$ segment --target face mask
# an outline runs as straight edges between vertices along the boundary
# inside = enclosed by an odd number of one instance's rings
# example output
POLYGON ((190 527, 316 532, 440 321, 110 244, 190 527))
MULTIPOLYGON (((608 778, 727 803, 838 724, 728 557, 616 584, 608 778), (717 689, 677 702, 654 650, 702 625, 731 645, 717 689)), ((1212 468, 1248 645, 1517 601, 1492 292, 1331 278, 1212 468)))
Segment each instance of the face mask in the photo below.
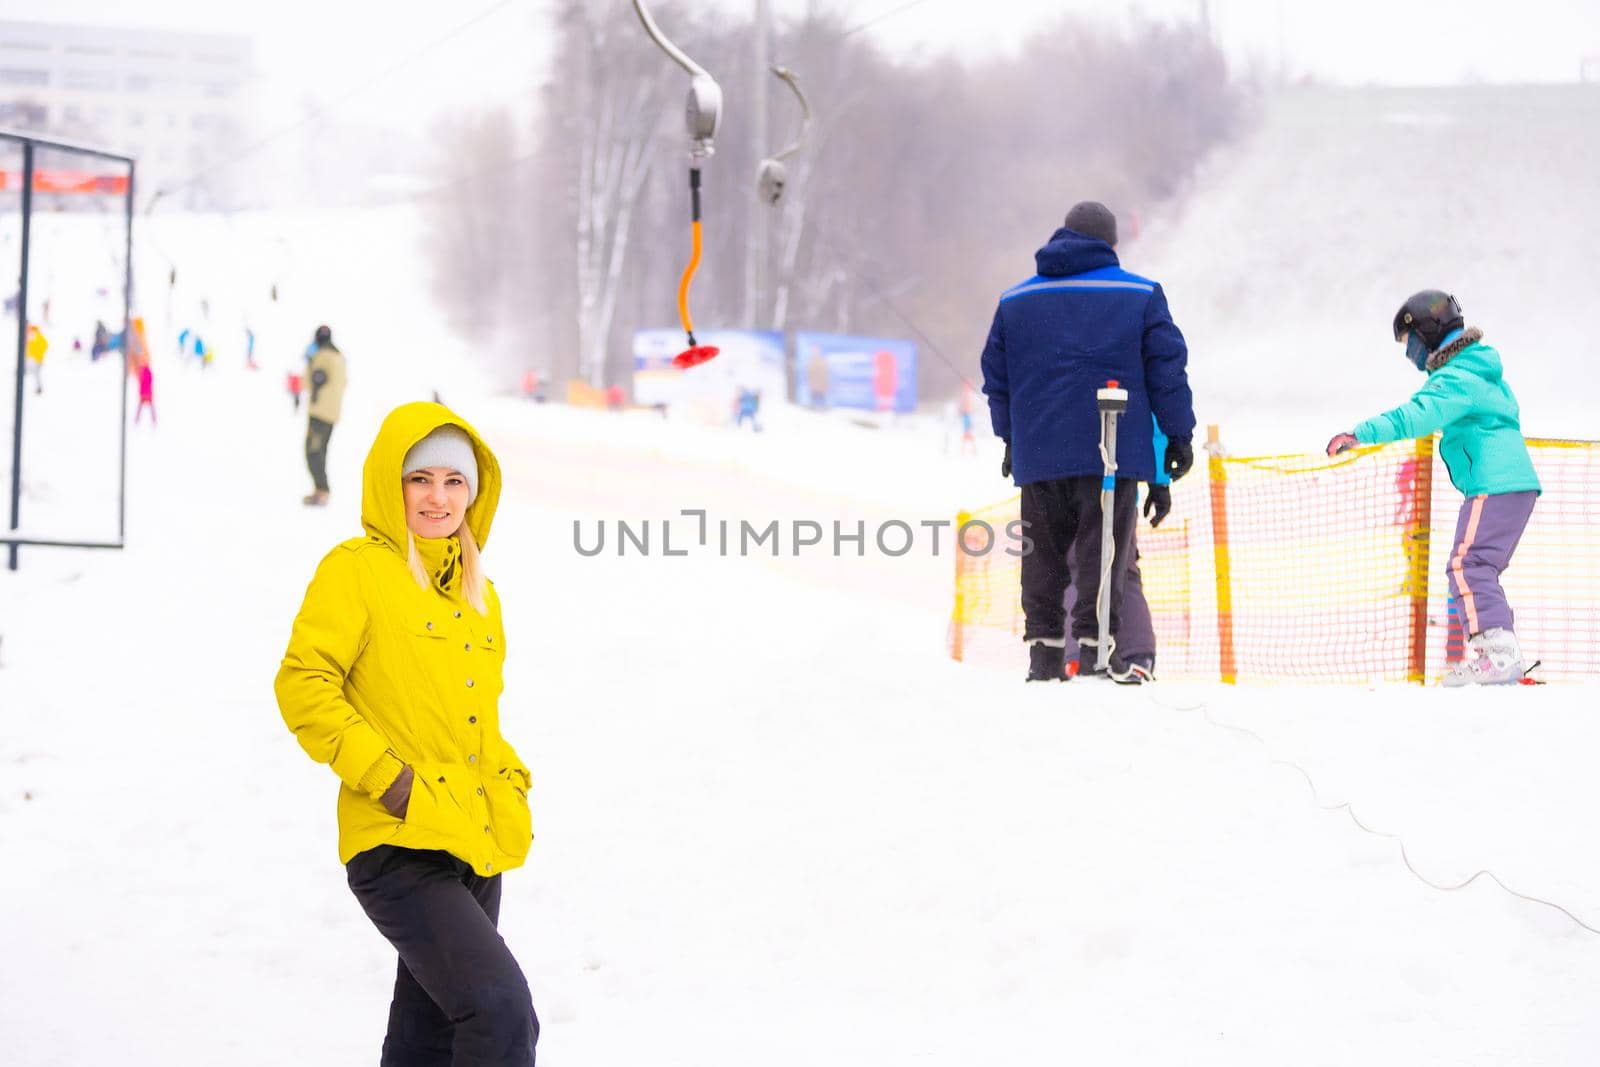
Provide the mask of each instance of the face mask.
POLYGON ((1407 359, 1419 370, 1425 370, 1429 352, 1426 344, 1421 338, 1416 330, 1410 330, 1407 335, 1406 352, 1407 359))

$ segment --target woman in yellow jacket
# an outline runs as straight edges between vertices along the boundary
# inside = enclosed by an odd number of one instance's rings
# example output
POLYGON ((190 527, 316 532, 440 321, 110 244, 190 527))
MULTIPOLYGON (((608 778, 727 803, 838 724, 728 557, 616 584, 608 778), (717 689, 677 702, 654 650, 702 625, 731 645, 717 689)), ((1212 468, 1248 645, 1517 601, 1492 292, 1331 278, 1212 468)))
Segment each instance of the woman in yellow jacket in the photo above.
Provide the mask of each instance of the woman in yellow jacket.
POLYGON ((283 718, 312 759, 330 765, 342 782, 338 798, 339 852, 357 901, 401 956, 381 1063, 386 1067, 427 1064, 532 1066, 538 1027, 525 978, 497 929, 502 873, 523 863, 530 845, 529 771, 500 731, 497 707, 505 648, 498 597, 482 573, 479 550, 486 543, 502 484, 495 456, 471 427, 442 405, 413 402, 387 416, 365 462, 362 515, 366 535, 340 544, 321 561, 297 617, 275 687, 283 718))

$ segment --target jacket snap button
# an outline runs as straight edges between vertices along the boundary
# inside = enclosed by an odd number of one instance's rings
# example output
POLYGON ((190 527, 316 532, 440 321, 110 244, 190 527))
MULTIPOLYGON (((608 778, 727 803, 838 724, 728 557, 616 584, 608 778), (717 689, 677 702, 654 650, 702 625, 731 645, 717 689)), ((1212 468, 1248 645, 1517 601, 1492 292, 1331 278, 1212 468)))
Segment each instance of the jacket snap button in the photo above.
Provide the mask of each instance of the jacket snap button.
POLYGON ((466 687, 470 688, 474 687, 474 682, 471 678, 466 681, 466 687))
POLYGON ((491 829, 489 825, 485 825, 482 830, 486 833, 489 833, 491 829))
POLYGON ((469 724, 474 724, 478 721, 475 715, 472 716, 469 716, 469 724))
POLYGON ((471 647, 470 643, 466 643, 464 646, 464 650, 470 651, 471 647))
POLYGON ((429 620, 425 625, 426 629, 430 631, 433 629, 433 623, 429 620))
POLYGON ((492 862, 487 862, 485 866, 486 871, 493 871, 493 866, 492 862))
POLYGON ((488 643, 492 643, 493 639, 493 635, 486 636, 486 640, 488 643))
POLYGON ((454 612, 454 618, 458 619, 462 617, 462 613, 459 611, 454 612))
POLYGON ((482 796, 484 795, 484 790, 481 786, 476 789, 477 795, 482 796))
POLYGON ((446 782, 446 778, 441 775, 438 779, 439 783, 443 784, 446 782))
POLYGON ((468 759, 468 763, 475 763, 477 760, 477 756, 474 754, 469 754, 468 759))

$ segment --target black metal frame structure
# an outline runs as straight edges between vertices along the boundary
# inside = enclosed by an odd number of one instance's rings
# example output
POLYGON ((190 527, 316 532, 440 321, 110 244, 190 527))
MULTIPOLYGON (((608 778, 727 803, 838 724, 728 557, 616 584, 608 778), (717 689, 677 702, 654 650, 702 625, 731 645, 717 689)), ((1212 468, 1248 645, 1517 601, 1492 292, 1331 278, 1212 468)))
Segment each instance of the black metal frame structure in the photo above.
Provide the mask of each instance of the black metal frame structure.
POLYGON ((24 545, 92 549, 120 549, 124 547, 126 514, 128 363, 132 353, 133 223, 136 159, 93 147, 19 131, 0 129, 0 143, 19 144, 22 152, 21 223, 17 296, 18 335, 15 363, 9 536, 0 537, 0 544, 8 547, 8 569, 18 570, 19 548, 24 545), (119 433, 118 530, 115 542, 98 542, 19 538, 22 473, 22 451, 31 230, 36 151, 41 148, 123 164, 127 169, 127 187, 124 197, 125 246, 124 251, 123 365, 119 433))

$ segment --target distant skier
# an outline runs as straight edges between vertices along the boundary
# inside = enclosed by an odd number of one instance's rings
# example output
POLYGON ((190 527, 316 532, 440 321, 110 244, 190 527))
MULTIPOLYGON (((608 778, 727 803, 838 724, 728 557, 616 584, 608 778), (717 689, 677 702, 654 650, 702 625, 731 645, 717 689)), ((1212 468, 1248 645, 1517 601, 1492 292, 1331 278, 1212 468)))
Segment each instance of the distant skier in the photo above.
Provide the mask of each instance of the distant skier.
POLYGON ((293 410, 297 413, 300 408, 304 380, 302 374, 297 371, 291 370, 286 374, 286 387, 292 401, 293 410))
POLYGON ((736 405, 735 428, 742 427, 747 420, 753 432, 760 433, 759 412, 761 397, 760 389, 741 387, 737 396, 736 405))
POLYGON ((34 380, 35 387, 34 391, 35 395, 42 395, 42 368, 49 346, 48 340, 37 325, 31 323, 26 326, 26 340, 24 348, 30 372, 34 380))
POLYGON ((1444 686, 1517 683, 1527 670, 1514 629, 1514 616, 1500 582, 1542 491, 1521 431, 1519 405, 1504 377, 1499 352, 1482 343, 1482 330, 1465 327, 1463 312, 1453 296, 1440 290, 1424 290, 1408 298, 1392 320, 1394 339, 1405 344, 1407 360, 1428 376, 1425 384, 1406 404, 1358 424, 1352 431, 1335 435, 1326 446, 1330 457, 1354 447, 1428 436, 1443 431, 1438 450, 1455 487, 1465 495, 1445 573, 1469 632, 1468 657, 1445 673, 1444 686))
POLYGON ((148 410, 150 414, 153 428, 157 423, 157 416, 153 401, 153 373, 150 362, 146 360, 139 365, 138 374, 139 397, 135 420, 136 425, 141 421, 143 413, 148 410))
MULTIPOLYGON (((1195 422, 1186 370, 1187 348, 1159 284, 1121 270, 1116 252, 1116 219, 1102 204, 1086 201, 1075 206, 1035 257, 1039 273, 1002 294, 981 360, 994 433, 1007 443, 1000 471, 1022 487, 1022 514, 1035 548, 1021 560, 1022 603, 1030 662, 1028 681, 1064 679, 1067 640, 1077 639, 1081 663, 1098 634, 1102 462, 1096 390, 1115 378, 1130 395, 1124 425, 1136 425, 1153 415, 1170 440, 1161 458, 1155 455, 1150 434, 1132 433, 1120 437, 1114 503, 1114 550, 1118 559, 1132 559, 1139 482, 1153 480, 1159 464, 1174 480, 1185 475, 1194 461, 1190 440, 1195 422), (1078 592, 1069 619, 1062 602, 1071 576, 1076 576, 1078 592)), ((1127 569, 1112 568, 1110 631, 1118 632, 1127 569)), ((1126 675, 1129 666, 1112 650, 1111 674, 1126 675)))
POLYGON ((314 491, 302 500, 307 506, 325 506, 330 498, 327 476, 327 454, 332 432, 340 416, 346 384, 346 362, 343 353, 333 344, 330 327, 322 325, 315 330, 308 370, 309 383, 308 422, 305 449, 308 468, 313 478, 314 491))
POLYGON ((977 446, 974 431, 974 408, 975 404, 972 386, 963 383, 960 394, 959 409, 960 441, 959 445, 960 455, 977 455, 977 446))

